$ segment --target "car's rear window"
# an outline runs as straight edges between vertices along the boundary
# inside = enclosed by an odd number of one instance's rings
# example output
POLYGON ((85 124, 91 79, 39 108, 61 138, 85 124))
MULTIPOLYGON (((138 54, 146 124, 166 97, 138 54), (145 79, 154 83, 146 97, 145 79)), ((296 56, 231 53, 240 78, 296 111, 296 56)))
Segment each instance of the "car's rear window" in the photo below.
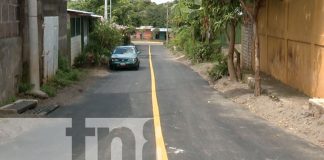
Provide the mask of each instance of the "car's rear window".
POLYGON ((134 49, 129 47, 125 48, 127 47, 123 48, 116 48, 113 53, 114 54, 123 54, 130 53, 134 53, 134 49))

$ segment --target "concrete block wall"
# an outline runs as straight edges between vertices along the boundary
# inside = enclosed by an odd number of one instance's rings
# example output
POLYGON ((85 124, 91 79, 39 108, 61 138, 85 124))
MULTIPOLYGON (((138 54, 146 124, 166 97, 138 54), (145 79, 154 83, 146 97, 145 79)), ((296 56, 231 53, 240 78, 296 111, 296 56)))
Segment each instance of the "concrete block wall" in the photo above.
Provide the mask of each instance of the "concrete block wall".
POLYGON ((18 36, 19 34, 19 20, 18 1, 16 0, 1 0, 0 3, 0 38, 5 38, 18 36))
POLYGON ((59 54, 62 55, 63 55, 68 58, 70 57, 70 51, 68 43, 69 42, 68 33, 68 24, 67 19, 68 21, 67 12, 67 2, 66 0, 62 0, 62 1, 59 5, 59 21, 60 25, 59 32, 59 54))
POLYGON ((20 36, 19 27, 19 23, 20 23, 19 19, 20 15, 19 10, 19 5, 17 0, 1 0, 0 3, 0 102, 5 100, 10 97, 14 96, 18 89, 17 86, 21 76, 22 62, 22 41, 20 36))
POLYGON ((0 102, 5 100, 10 97, 14 96, 15 94, 18 90, 18 83, 20 80, 22 69, 22 45, 21 38, 19 37, 12 37, 10 38, 1 38, 0 41, 0 102))

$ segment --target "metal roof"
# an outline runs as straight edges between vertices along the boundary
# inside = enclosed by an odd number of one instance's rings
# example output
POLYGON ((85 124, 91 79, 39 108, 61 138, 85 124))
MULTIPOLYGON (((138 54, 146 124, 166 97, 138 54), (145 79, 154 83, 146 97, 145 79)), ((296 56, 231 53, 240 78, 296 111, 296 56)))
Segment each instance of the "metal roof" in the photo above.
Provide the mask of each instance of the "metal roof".
POLYGON ((173 30, 170 28, 166 29, 168 28, 152 28, 151 31, 154 31, 155 29, 159 29, 159 32, 165 32, 169 31, 169 32, 173 30))
POLYGON ((93 12, 83 11, 81 10, 67 9, 67 12, 76 14, 82 16, 89 16, 90 17, 103 19, 103 16, 94 14, 93 12))
POLYGON ((141 26, 136 28, 137 29, 146 29, 144 30, 148 29, 152 29, 154 27, 152 26, 141 26))
POLYGON ((79 10, 69 9, 66 10, 69 12, 70 12, 78 14, 87 15, 90 16, 95 14, 92 12, 83 11, 79 10))

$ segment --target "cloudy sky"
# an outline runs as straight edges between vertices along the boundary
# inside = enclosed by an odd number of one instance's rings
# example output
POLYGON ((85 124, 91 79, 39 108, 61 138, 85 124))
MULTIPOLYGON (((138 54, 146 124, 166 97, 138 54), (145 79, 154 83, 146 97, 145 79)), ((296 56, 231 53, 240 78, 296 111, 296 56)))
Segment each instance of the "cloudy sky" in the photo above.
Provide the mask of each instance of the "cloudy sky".
POLYGON ((156 2, 158 4, 170 1, 174 1, 172 0, 151 0, 152 2, 156 2))

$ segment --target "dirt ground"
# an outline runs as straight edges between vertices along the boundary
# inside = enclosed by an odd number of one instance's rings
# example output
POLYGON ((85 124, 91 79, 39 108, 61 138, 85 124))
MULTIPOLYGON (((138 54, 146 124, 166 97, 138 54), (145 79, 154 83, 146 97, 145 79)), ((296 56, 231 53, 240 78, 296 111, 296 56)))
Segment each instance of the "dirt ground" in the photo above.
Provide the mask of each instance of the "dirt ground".
POLYGON ((209 63, 192 64, 179 52, 169 52, 175 58, 173 59, 191 67, 194 71, 198 73, 205 79, 209 81, 211 86, 218 91, 225 97, 229 99, 243 107, 247 108, 251 112, 288 132, 298 136, 314 144, 324 148, 324 114, 319 118, 315 118, 313 112, 309 110, 309 102, 308 104, 309 97, 286 85, 268 76, 264 75, 262 77, 262 85, 263 93, 260 97, 255 97, 252 89, 249 88, 248 85, 242 82, 231 82, 227 76, 215 82, 210 81, 208 74, 208 70, 212 68, 213 64, 209 63))
MULTIPOLYGON (((73 84, 62 89, 59 89, 55 97, 52 97, 45 99, 36 98, 31 96, 25 95, 17 95, 17 99, 37 99, 38 103, 37 108, 45 107, 54 105, 65 106, 70 104, 73 102, 77 101, 81 96, 84 91, 91 86, 92 86, 97 78, 104 77, 108 76, 110 72, 105 68, 103 67, 96 67, 98 68, 84 69, 85 74, 86 75, 82 77, 80 81, 76 82, 73 84)), ((28 115, 23 114, 15 115, 1 115, 0 113, 0 118, 11 117, 39 117, 36 115, 28 115)))
POLYGON ((97 68, 85 69, 86 75, 85 77, 84 77, 78 82, 61 90, 59 90, 56 96, 48 99, 39 100, 39 102, 38 106, 58 105, 62 106, 67 105, 73 102, 78 100, 80 97, 83 91, 84 91, 94 83, 96 78, 104 77, 109 75, 109 71, 105 68, 101 68, 97 68))

